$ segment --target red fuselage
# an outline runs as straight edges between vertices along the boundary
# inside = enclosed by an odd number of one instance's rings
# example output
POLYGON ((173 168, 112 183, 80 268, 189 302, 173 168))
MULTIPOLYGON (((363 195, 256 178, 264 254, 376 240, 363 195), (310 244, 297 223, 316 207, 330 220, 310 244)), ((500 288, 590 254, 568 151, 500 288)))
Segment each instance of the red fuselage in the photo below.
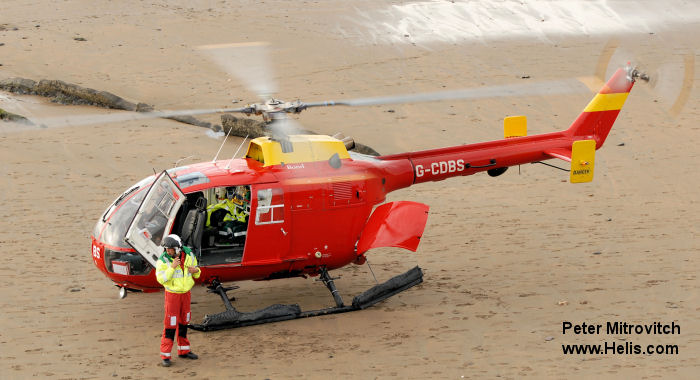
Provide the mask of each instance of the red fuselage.
MULTIPOLYGON (((242 262, 202 267, 202 274, 198 281, 207 283, 216 278, 221 282, 284 277, 305 274, 315 274, 321 265, 331 269, 342 267, 357 259, 355 245, 374 206, 383 202, 388 192, 411 185, 413 181, 413 170, 408 160, 381 160, 368 157, 364 159, 344 159, 339 169, 334 169, 325 161, 264 167, 257 161, 250 159, 236 159, 226 171, 227 161, 197 164, 171 172, 175 180, 192 172, 201 172, 209 179, 207 183, 181 188, 187 194, 219 186, 250 185, 252 194, 263 188, 280 189, 283 195, 284 215, 281 223, 263 225, 249 224, 242 262)), ((105 261, 105 250, 135 251, 129 247, 111 245, 101 237, 110 235, 111 226, 109 217, 104 223, 98 223, 93 238, 93 260, 96 266, 117 284, 133 289, 147 290, 160 288, 153 271, 143 275, 121 274, 109 271, 105 261)), ((123 200, 122 205, 149 187, 145 186, 123 200)), ((258 199, 252 196, 250 210, 256 210, 258 199)))

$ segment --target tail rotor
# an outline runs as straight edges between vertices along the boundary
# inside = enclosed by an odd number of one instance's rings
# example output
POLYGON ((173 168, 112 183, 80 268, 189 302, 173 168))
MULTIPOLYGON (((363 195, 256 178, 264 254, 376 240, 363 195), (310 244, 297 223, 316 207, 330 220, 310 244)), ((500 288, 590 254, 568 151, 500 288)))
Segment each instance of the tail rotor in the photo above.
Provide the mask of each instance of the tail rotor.
POLYGON ((692 51, 688 51, 683 54, 679 54, 675 51, 668 51, 663 47, 656 48, 653 53, 659 56, 658 60, 646 59, 634 67, 630 62, 630 58, 636 56, 643 56, 647 54, 633 54, 628 47, 622 47, 620 41, 611 38, 602 50, 596 69, 596 77, 602 81, 612 75, 616 69, 622 66, 632 66, 630 73, 638 73, 633 79, 640 79, 648 83, 648 87, 657 100, 672 117, 678 116, 689 99, 693 84, 694 75, 695 57, 692 51), (646 72, 649 75, 642 75, 642 71, 646 72))

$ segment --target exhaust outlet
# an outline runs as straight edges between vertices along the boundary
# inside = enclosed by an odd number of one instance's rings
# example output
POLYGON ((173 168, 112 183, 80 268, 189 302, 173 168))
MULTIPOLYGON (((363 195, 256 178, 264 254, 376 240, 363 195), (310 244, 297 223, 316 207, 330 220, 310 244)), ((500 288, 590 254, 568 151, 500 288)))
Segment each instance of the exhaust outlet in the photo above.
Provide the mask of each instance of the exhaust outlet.
POLYGON ((355 148, 355 143, 353 138, 351 137, 347 137, 342 133, 339 132, 332 136, 332 137, 341 141, 342 141, 345 146, 347 150, 351 150, 355 148))

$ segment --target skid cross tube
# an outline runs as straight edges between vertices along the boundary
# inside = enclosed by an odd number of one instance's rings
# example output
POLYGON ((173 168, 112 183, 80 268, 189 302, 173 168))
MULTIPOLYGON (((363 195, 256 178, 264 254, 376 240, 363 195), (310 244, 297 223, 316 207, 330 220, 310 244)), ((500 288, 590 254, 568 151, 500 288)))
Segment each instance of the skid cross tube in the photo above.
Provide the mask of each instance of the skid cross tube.
POLYGON ((410 270, 387 281, 371 288, 354 298, 351 305, 344 305, 331 277, 327 273, 326 267, 321 269, 320 278, 331 292, 334 297, 337 306, 323 309, 302 312, 298 304, 288 305, 275 304, 260 310, 248 313, 244 312, 238 312, 231 304, 225 294, 227 288, 223 288, 220 283, 212 290, 222 297, 227 310, 218 314, 206 315, 202 324, 189 324, 190 328, 199 331, 210 331, 234 328, 281 321, 362 310, 416 285, 420 284, 423 280, 423 271, 417 266, 410 270))

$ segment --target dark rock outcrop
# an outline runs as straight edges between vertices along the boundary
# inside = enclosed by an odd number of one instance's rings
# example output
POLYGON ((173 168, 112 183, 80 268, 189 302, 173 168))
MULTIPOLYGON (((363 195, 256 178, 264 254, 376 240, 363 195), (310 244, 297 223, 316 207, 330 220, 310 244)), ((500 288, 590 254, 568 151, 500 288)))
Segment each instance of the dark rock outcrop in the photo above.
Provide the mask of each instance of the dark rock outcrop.
MULTIPOLYGON (((50 98, 54 102, 62 104, 79 105, 90 105, 105 108, 116 109, 139 112, 147 112, 154 111, 153 106, 143 103, 133 103, 109 92, 96 90, 58 80, 42 80, 38 82, 29 79, 19 78, 11 78, 0 80, 0 89, 8 92, 25 95, 38 95, 50 98)), ((222 130, 220 126, 199 120, 191 116, 176 116, 169 119, 188 124, 212 129, 216 131, 222 130)))
POLYGON ((33 123, 23 116, 8 112, 2 109, 0 109, 0 120, 4 121, 21 123, 24 124, 33 125, 33 123))
POLYGON ((372 148, 366 145, 355 142, 355 146, 352 150, 358 153, 360 153, 373 156, 380 156, 380 153, 375 150, 372 148))
POLYGON ((114 94, 104 91, 99 91, 68 83, 58 80, 42 80, 36 85, 34 90, 36 94, 48 97, 57 103, 79 105, 91 105, 106 108, 118 109, 132 111, 136 111, 136 104, 128 101, 114 94))
POLYGON ((0 80, 0 89, 6 91, 13 93, 25 95, 36 94, 35 92, 36 82, 32 80, 28 79, 20 78, 10 78, 8 79, 0 80))
POLYGON ((243 137, 247 136, 252 139, 259 137, 265 136, 265 123, 254 119, 237 117, 231 114, 222 114, 221 117, 222 128, 224 133, 229 134, 236 136, 243 137))
POLYGON ((133 111, 137 110, 137 105, 109 92, 96 90, 68 83, 58 80, 42 80, 38 82, 29 79, 19 78, 8 78, 0 81, 0 89, 17 94, 30 95, 38 95, 50 98, 52 101, 63 104, 88 105, 92 105, 100 107, 133 111))

